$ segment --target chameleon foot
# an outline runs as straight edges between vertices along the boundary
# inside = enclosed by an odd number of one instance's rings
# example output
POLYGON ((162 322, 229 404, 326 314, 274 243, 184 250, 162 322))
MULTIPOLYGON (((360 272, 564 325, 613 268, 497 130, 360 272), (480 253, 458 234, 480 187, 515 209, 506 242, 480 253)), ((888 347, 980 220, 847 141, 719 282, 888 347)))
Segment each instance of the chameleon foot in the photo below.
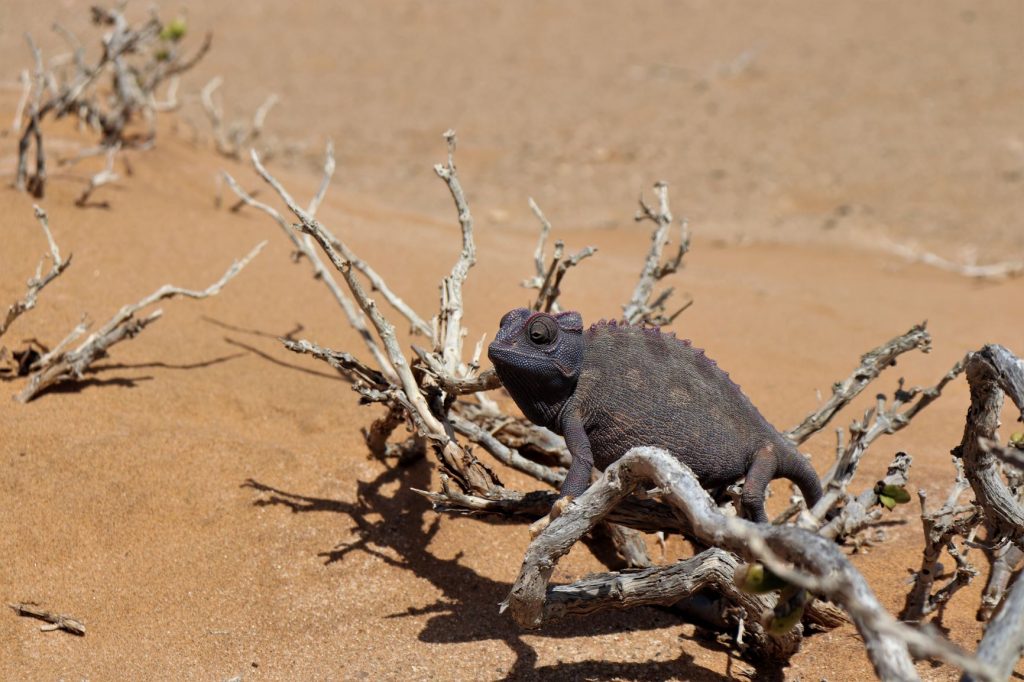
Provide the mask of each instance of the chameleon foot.
POLYGON ((553 505, 548 515, 542 517, 529 526, 529 531, 532 539, 534 539, 543 532, 552 521, 560 516, 568 504, 572 502, 574 496, 565 496, 557 500, 553 505))

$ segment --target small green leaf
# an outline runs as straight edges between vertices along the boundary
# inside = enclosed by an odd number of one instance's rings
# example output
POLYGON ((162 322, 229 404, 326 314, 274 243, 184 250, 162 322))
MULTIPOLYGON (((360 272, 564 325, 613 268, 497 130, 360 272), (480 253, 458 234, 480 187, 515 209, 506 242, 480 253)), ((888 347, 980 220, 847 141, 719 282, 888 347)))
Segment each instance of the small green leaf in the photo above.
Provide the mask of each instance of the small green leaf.
POLYGON ((187 31, 186 21, 180 17, 173 20, 164 26, 160 34, 161 39, 177 42, 182 39, 185 35, 187 31))
POLYGON ((788 585, 781 590, 778 603, 773 610, 773 614, 767 622, 767 628, 771 634, 778 636, 785 634, 800 621, 804 612, 804 608, 810 597, 806 591, 795 586, 788 585))
POLYGON ((782 580, 763 565, 759 563, 751 563, 737 569, 735 575, 735 581, 738 587, 747 593, 756 594, 763 594, 786 587, 787 583, 782 580))
POLYGON ((887 509, 892 510, 898 502, 894 498, 884 494, 880 494, 879 499, 880 503, 884 505, 887 509))
POLYGON ((881 494, 885 496, 893 499, 896 503, 901 504, 908 503, 911 499, 910 495, 903 486, 890 484, 884 487, 881 494))
POLYGON ((768 629, 771 634, 778 636, 784 635, 796 625, 802 618, 805 608, 801 606, 780 617, 776 615, 771 618, 768 624, 768 629))

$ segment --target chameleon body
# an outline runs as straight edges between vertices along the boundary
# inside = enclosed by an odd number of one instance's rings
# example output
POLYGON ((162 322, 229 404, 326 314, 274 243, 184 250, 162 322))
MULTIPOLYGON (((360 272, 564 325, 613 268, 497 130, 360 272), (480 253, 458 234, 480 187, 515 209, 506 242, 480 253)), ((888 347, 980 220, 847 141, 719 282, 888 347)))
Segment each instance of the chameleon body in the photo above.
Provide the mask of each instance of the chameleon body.
POLYGON ((797 483, 809 507, 818 501, 822 493, 818 475, 796 447, 767 422, 740 389, 702 350, 657 329, 602 321, 585 330, 579 312, 534 313, 522 307, 506 314, 487 352, 502 383, 528 419, 563 436, 573 460, 561 490, 561 497, 580 495, 590 484, 592 468, 603 470, 633 447, 646 445, 664 448, 688 466, 706 489, 720 488, 745 476, 742 505, 747 516, 756 522, 767 522, 764 506, 765 489, 772 479, 782 477, 797 483))

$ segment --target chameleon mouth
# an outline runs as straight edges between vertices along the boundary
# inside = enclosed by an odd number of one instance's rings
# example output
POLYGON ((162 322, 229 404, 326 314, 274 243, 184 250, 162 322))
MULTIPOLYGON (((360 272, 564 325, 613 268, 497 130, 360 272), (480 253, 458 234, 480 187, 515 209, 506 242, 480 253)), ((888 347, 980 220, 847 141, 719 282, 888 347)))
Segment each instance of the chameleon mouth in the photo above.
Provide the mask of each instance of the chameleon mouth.
POLYGON ((509 365, 514 364, 517 358, 532 359, 535 355, 520 350, 510 343, 497 340, 489 344, 487 354, 490 361, 496 365, 509 365))

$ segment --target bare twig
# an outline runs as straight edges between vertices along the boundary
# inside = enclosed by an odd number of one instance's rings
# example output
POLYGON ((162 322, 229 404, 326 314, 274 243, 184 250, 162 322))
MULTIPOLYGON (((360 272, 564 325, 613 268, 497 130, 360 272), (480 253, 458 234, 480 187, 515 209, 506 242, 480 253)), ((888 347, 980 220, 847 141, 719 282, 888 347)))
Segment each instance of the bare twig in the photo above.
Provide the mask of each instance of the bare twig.
MULTIPOLYGON (((488 492, 500 488, 497 477, 453 438, 450 424, 431 408, 431 402, 414 375, 404 354, 399 347, 394 327, 376 306, 353 271, 353 263, 335 248, 336 241, 313 215, 299 206, 280 182, 263 167, 257 155, 253 153, 253 163, 258 173, 278 194, 301 223, 301 229, 313 237, 346 282, 353 296, 374 327, 398 379, 398 383, 381 397, 387 400, 397 400, 407 407, 409 415, 422 436, 431 441, 444 467, 465 491, 488 492)), ((461 362, 461 285, 474 259, 472 235, 472 219, 454 168, 454 133, 446 133, 449 146, 448 165, 434 168, 448 184, 458 208, 463 237, 462 253, 451 274, 442 284, 442 306, 437 328, 433 335, 435 352, 449 360, 443 364, 448 373, 458 375, 461 362)))
MULTIPOLYGON (((223 177, 242 202, 266 213, 276 222, 295 248, 297 253, 305 257, 312 267, 314 278, 322 281, 342 310, 350 324, 357 332, 383 373, 389 376, 394 382, 398 379, 386 355, 374 339, 368 328, 363 314, 349 296, 344 292, 325 265, 307 235, 298 234, 277 210, 264 203, 257 200, 243 190, 230 174, 224 172, 223 177)), ((327 161, 325 163, 325 178, 327 181, 334 170, 333 155, 329 145, 327 161)), ((315 209, 318 203, 314 200, 310 206, 315 209)), ((259 162, 253 151, 254 164, 259 162)))
POLYGON ((1024 551, 1016 545, 1007 543, 993 550, 990 574, 977 613, 977 619, 981 621, 988 621, 1002 602, 1014 571, 1024 558, 1024 551))
POLYGON ((16 108, 11 127, 11 132, 16 135, 20 132, 25 109, 32 91, 32 79, 29 74, 28 70, 22 70, 19 76, 19 81, 22 85, 22 91, 16 108))
POLYGON ((537 274, 532 278, 523 281, 521 286, 538 290, 538 295, 532 306, 533 311, 559 312, 560 308, 557 300, 561 292, 560 285, 568 269, 577 265, 584 259, 593 255, 598 250, 590 245, 567 258, 563 258, 564 243, 556 240, 551 264, 546 269, 544 264, 546 239, 551 230, 551 224, 531 197, 528 203, 542 225, 537 248, 534 255, 534 263, 537 274))
MULTIPOLYGON (((102 327, 88 337, 78 347, 71 351, 48 354, 39 362, 26 387, 17 397, 20 402, 26 403, 51 386, 63 382, 80 380, 93 362, 106 356, 108 349, 115 344, 126 339, 132 338, 161 316, 162 311, 158 310, 138 319, 136 313, 161 300, 180 296, 195 299, 201 299, 215 295, 255 257, 266 243, 261 241, 244 259, 235 261, 220 279, 206 289, 198 291, 180 288, 172 285, 165 285, 136 303, 124 307, 102 327)), ((73 336, 78 328, 72 332, 73 336)))
POLYGON ((861 356, 860 365, 844 380, 833 385, 831 398, 805 417, 802 422, 783 434, 796 444, 800 444, 829 423, 833 416, 857 396, 886 368, 895 365, 897 357, 911 350, 918 349, 926 353, 931 350, 931 338, 925 327, 925 323, 921 323, 900 336, 894 338, 861 356))
POLYGON ((848 500, 836 516, 818 530, 818 535, 838 541, 844 538, 855 535, 868 525, 880 518, 880 495, 886 486, 896 486, 901 488, 907 485, 912 457, 908 454, 900 451, 888 468, 886 476, 880 481, 857 497, 848 500))
MULTIPOLYGON (((1018 579, 1003 603, 999 611, 987 626, 977 653, 978 660, 994 668, 995 679, 1008 680, 1024 652, 1024 580, 1018 579)), ((966 672, 960 682, 968 682, 981 678, 966 672)))
POLYGON ((905 391, 902 378, 892 400, 888 405, 884 395, 878 394, 875 407, 867 409, 862 420, 853 422, 850 427, 850 439, 846 446, 838 448, 837 461, 823 478, 824 495, 810 512, 815 518, 822 519, 844 495, 847 486, 852 479, 863 455, 871 444, 882 435, 894 433, 906 427, 918 413, 937 399, 946 385, 964 371, 964 361, 960 360, 934 386, 927 388, 915 387, 905 391))
POLYGON ((934 253, 911 246, 884 239, 876 242, 883 250, 898 256, 909 262, 925 264, 945 271, 958 274, 975 279, 1002 279, 1015 277, 1024 274, 1024 261, 1008 261, 984 265, 980 265, 973 263, 957 263, 942 257, 934 253))
MULTIPOLYGON (((241 159, 244 151, 249 148, 260 139, 267 115, 279 99, 275 93, 268 96, 254 114, 251 123, 236 121, 229 124, 225 122, 222 107, 214 101, 214 94, 224 82, 222 76, 216 76, 201 89, 200 98, 203 108, 211 122, 216 150, 222 155, 236 160, 241 159)), ((311 212, 315 214, 315 207, 311 207, 311 212)))
POLYGON ((42 620, 50 624, 40 628, 41 631, 63 630, 75 635, 84 636, 86 631, 85 625, 78 619, 62 614, 54 613, 41 608, 33 603, 9 603, 8 605, 20 616, 27 616, 42 620))
POLYGON ((986 454, 990 454, 1005 463, 1024 471, 1024 449, 1019 445, 1012 446, 1003 445, 994 440, 981 437, 979 440, 979 445, 986 454))
POLYGON ((921 516, 925 538, 921 569, 915 573, 913 590, 907 596, 901 619, 911 621, 917 621, 946 603, 955 591, 970 582, 976 572, 967 562, 956 546, 954 540, 957 536, 966 538, 983 519, 980 509, 972 505, 959 505, 959 498, 969 486, 960 462, 956 461, 957 477, 942 507, 930 513, 927 508, 927 496, 925 490, 919 490, 918 495, 921 507, 921 516), (943 549, 949 550, 957 562, 958 566, 953 578, 944 589, 934 592, 932 587, 944 569, 939 562, 943 549))
POLYGON ((354 381, 360 381, 377 390, 386 390, 389 384, 387 378, 380 372, 364 364, 350 354, 331 350, 320 346, 304 339, 296 341, 288 339, 280 339, 286 348, 297 353, 306 353, 326 362, 344 375, 348 376, 354 381))
POLYGON ((12 304, 9 308, 3 320, 0 324, 0 337, 4 334, 15 320, 21 315, 35 307, 39 293, 70 265, 72 257, 70 253, 67 259, 62 259, 59 249, 51 233, 46 212, 38 206, 34 204, 33 209, 47 240, 52 264, 50 270, 44 275, 42 271, 45 256, 40 262, 37 267, 35 276, 29 279, 27 285, 28 289, 24 298, 12 304))
POLYGON ((93 192, 101 186, 118 180, 119 176, 114 171, 114 163, 116 154, 120 151, 120 143, 118 142, 106 151, 107 157, 105 167, 91 177, 88 185, 81 195, 74 201, 77 206, 85 206, 93 192))
POLYGON ((659 203, 657 210, 648 204, 642 196, 639 201, 640 208, 636 215, 636 221, 649 220, 656 224, 651 237, 652 242, 638 281, 630 300, 624 307, 623 318, 630 324, 647 323, 655 325, 666 325, 692 304, 690 300, 675 312, 667 315, 665 311, 665 303, 673 289, 665 290, 651 302, 651 298, 656 282, 677 271, 690 247, 690 238, 687 224, 684 219, 680 224, 679 244, 674 256, 662 262, 662 254, 670 238, 669 232, 674 220, 669 207, 667 182, 657 182, 653 187, 659 203))
POLYGON ((444 134, 448 149, 448 159, 446 164, 436 164, 434 168, 436 174, 446 183, 457 210, 462 236, 462 250, 450 273, 441 283, 441 304, 437 322, 434 350, 441 358, 447 373, 457 376, 461 362, 463 330, 461 324, 463 312, 462 287, 476 260, 475 247, 473 236, 473 219, 455 168, 454 155, 456 144, 456 131, 448 129, 444 134))

